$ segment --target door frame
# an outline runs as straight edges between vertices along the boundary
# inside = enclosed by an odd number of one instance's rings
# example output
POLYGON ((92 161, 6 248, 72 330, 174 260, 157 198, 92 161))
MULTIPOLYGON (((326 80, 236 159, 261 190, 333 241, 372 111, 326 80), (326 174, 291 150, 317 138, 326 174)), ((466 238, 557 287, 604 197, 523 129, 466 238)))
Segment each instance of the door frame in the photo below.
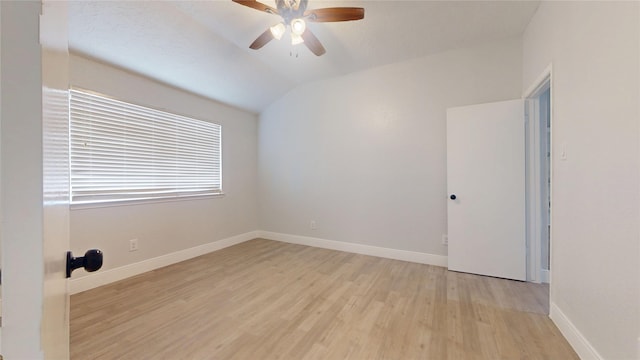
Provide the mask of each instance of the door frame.
MULTIPOLYGON (((551 283, 551 270, 547 275, 543 274, 541 264, 542 240, 543 233, 541 229, 543 220, 542 212, 543 204, 546 200, 545 193, 542 189, 542 171, 541 146, 542 136, 547 134, 541 134, 541 121, 539 96, 549 88, 550 96, 549 104, 550 138, 549 144, 550 160, 549 178, 551 182, 549 190, 549 197, 553 203, 553 101, 553 87, 552 64, 549 64, 524 93, 525 104, 526 138, 526 212, 527 270, 527 281, 538 283, 545 282, 551 283)), ((549 217, 549 264, 552 264, 552 254, 553 228, 552 218, 553 206, 549 217)))

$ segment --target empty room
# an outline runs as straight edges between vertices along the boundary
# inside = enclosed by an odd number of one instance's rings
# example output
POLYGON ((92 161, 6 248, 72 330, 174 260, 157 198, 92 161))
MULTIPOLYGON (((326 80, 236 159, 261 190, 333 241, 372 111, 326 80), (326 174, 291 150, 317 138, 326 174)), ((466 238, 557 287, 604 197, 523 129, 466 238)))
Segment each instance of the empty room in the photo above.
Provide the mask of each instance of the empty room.
POLYGON ((7 359, 640 359, 640 1, 340 1, 325 0, 45 1, 0 1, 0 354, 7 359))

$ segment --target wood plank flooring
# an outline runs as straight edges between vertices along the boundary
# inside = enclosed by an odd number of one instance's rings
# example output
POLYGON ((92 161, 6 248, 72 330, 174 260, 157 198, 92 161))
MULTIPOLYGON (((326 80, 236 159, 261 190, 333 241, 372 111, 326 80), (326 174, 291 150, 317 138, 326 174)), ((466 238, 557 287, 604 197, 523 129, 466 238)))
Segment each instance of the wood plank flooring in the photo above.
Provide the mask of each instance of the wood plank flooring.
POLYGON ((546 286, 451 272, 444 268, 257 239, 187 261, 71 296, 71 356, 72 360, 89 359, 523 359, 579 359, 546 314, 548 291, 546 286))

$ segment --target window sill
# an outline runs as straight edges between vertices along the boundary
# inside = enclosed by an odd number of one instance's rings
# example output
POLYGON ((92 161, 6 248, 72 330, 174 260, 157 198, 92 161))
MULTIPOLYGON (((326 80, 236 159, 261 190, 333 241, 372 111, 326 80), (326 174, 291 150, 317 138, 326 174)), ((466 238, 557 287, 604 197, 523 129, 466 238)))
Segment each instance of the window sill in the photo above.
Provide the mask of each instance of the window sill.
POLYGON ((70 211, 89 209, 102 208, 114 207, 143 205, 159 203, 193 201, 206 200, 225 197, 225 193, 218 193, 220 194, 184 196, 165 198, 140 199, 132 200, 121 200, 104 202, 100 202, 76 204, 70 204, 70 211))

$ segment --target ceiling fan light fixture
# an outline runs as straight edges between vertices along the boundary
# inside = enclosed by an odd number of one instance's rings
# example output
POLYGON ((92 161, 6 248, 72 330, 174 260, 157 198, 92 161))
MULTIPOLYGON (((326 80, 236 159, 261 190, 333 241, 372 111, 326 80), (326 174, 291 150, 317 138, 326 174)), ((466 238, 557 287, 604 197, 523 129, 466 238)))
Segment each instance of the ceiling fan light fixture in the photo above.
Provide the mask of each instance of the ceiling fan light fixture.
POLYGON ((293 34, 300 36, 303 34, 306 28, 306 24, 304 20, 300 18, 296 18, 291 21, 291 30, 293 34))
POLYGON ((304 39, 299 35, 292 32, 291 37, 291 41, 292 45, 296 45, 300 44, 304 42, 304 39))
POLYGON ((270 31, 274 38, 278 40, 280 40, 282 37, 286 29, 284 23, 279 23, 275 25, 271 27, 270 26, 270 31))
POLYGON ((250 49, 256 50, 260 49, 272 40, 276 39, 280 40, 290 26, 291 40, 293 45, 304 43, 307 48, 316 56, 320 56, 326 53, 326 49, 322 45, 319 39, 315 36, 311 30, 306 28, 306 21, 317 23, 336 22, 359 20, 364 18, 364 8, 358 7, 329 7, 307 10, 307 5, 309 0, 275 0, 276 7, 269 6, 257 0, 231 0, 234 2, 244 6, 249 7, 262 12, 280 16, 282 19, 282 23, 269 27, 261 34, 249 46, 250 49))

